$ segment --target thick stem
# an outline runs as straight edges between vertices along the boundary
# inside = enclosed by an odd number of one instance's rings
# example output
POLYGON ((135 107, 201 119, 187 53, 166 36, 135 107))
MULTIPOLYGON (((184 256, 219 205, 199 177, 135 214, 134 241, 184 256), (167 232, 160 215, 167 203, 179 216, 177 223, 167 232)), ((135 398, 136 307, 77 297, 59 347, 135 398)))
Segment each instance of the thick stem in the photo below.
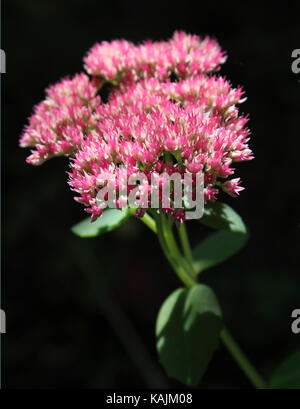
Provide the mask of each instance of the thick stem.
POLYGON ((145 225, 151 229, 154 233, 157 233, 157 230, 155 220, 153 220, 151 216, 149 216, 146 212, 145 214, 141 219, 145 225))
POLYGON ((192 253, 185 225, 185 223, 181 223, 178 227, 178 231, 181 244, 183 252, 187 261, 189 265, 190 269, 194 276, 196 276, 196 273, 194 267, 192 253))
POLYGON ((179 251, 173 235, 171 227, 166 223, 165 216, 156 214, 155 217, 158 237, 163 251, 166 257, 170 263, 180 279, 187 287, 191 287, 195 284, 195 280, 190 276, 183 265, 182 258, 179 251))

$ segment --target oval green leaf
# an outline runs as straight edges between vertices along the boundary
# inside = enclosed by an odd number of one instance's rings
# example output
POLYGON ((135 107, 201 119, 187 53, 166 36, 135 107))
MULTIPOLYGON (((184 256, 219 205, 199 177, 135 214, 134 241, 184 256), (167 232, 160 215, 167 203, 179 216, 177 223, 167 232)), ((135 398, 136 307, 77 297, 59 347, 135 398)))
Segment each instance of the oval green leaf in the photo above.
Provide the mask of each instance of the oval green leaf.
POLYGON ((87 218, 73 226, 71 230, 74 234, 82 238, 88 238, 95 237, 104 233, 109 232, 117 228, 127 220, 131 216, 127 209, 122 210, 107 208, 109 209, 104 210, 103 215, 96 220, 95 222, 91 222, 91 218, 87 218))
POLYGON ((300 349, 289 356, 279 367, 274 373, 270 381, 270 385, 272 389, 300 389, 300 349))
POLYGON ((219 338, 222 327, 222 316, 219 304, 214 293, 208 286, 199 284, 189 289, 179 288, 168 297, 162 305, 157 318, 156 326, 157 348, 159 360, 169 377, 173 378, 189 386, 196 386, 200 381, 219 343, 219 338))
POLYGON ((246 233, 247 231, 246 227, 242 219, 236 211, 228 205, 221 202, 218 201, 214 202, 209 202, 205 205, 204 209, 204 213, 202 218, 198 219, 200 223, 212 228, 219 230, 227 230, 233 232, 242 233, 246 233))
POLYGON ((208 236, 208 237, 198 244, 193 251, 194 268, 197 273, 212 267, 221 263, 229 258, 238 252, 246 243, 248 239, 248 235, 245 233, 234 233, 230 231, 222 231, 222 230, 208 236))

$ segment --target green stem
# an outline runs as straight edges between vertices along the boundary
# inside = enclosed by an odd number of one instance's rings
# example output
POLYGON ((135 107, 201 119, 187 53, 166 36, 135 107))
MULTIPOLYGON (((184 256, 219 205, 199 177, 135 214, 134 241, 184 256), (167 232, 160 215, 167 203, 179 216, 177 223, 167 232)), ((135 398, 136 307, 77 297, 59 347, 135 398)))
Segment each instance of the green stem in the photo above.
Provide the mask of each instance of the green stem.
POLYGON ((168 220, 163 214, 161 216, 162 230, 167 244, 170 250, 176 259, 177 263, 181 265, 183 260, 182 261, 182 256, 179 249, 173 234, 172 227, 172 221, 168 220))
POLYGON ((146 213, 145 214, 141 219, 141 221, 155 233, 157 233, 157 230, 155 220, 153 220, 153 218, 146 213))
POLYGON ((163 251, 166 257, 170 263, 180 279, 187 287, 191 287, 195 284, 195 280, 186 272, 182 258, 179 251, 172 232, 170 225, 168 225, 164 215, 160 215, 156 214, 155 217, 158 237, 163 251))
POLYGON ((183 252, 185 256, 191 270, 194 276, 196 276, 196 273, 194 268, 193 261, 192 253, 185 225, 185 223, 181 223, 178 227, 178 231, 180 240, 182 247, 183 252))
POLYGON ((255 388, 260 389, 267 389, 266 383, 250 362, 246 356, 242 351, 229 332, 225 327, 221 334, 221 338, 223 342, 237 363, 251 382, 255 388))
POLYGON ((173 233, 172 227, 173 221, 168 220, 166 216, 162 214, 161 216, 163 232, 167 245, 171 252, 175 257, 177 266, 181 266, 184 272, 185 276, 185 282, 189 282, 188 287, 190 287, 196 284, 193 274, 191 274, 191 270, 187 262, 181 253, 178 246, 173 233))
MULTIPOLYGON (((155 220, 147 214, 141 219, 152 231, 157 233, 163 252, 181 281, 189 288, 197 284, 195 278, 190 275, 185 264, 178 249, 176 241, 174 237, 171 225, 166 219, 164 215, 159 215, 153 212, 155 220)), ((226 328, 225 327, 221 333, 221 339, 234 359, 253 385, 258 389, 266 389, 267 387, 266 383, 245 355, 226 328)), ((185 256, 189 264, 192 260, 192 255, 185 226, 179 230, 179 235, 185 256)))

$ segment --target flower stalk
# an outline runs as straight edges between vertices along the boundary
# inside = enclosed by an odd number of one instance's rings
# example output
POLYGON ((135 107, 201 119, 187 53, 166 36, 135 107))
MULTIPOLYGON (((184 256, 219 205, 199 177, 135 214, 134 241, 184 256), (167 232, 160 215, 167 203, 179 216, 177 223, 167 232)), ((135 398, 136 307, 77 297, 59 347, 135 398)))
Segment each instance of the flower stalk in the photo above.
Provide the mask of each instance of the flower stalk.
MULTIPOLYGON (((143 217, 141 220, 155 233, 154 224, 156 225, 156 230, 161 247, 167 259, 170 263, 179 278, 187 288, 190 288, 197 284, 196 276, 194 271, 187 270, 187 266, 193 265, 192 254, 186 229, 183 222, 179 228, 179 235, 185 258, 183 258, 179 251, 172 229, 172 222, 170 222, 164 214, 160 214, 154 213, 155 219, 148 215, 143 217)), ((236 362, 252 384, 257 389, 266 389, 267 385, 261 376, 254 367, 240 348, 226 327, 224 327, 221 333, 221 340, 228 350, 236 362)))

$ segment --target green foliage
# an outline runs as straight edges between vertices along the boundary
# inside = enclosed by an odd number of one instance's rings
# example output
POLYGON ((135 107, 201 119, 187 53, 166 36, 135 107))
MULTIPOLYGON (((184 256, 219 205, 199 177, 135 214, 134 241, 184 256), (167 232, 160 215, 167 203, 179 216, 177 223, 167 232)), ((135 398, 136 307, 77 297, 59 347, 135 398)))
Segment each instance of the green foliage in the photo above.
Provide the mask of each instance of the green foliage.
POLYGON ((290 355, 279 367, 274 373, 270 381, 270 385, 272 389, 300 389, 300 350, 297 351, 290 355))
POLYGON ((222 314, 216 297, 214 293, 208 286, 199 284, 189 289, 179 288, 168 297, 163 304, 159 312, 156 325, 157 349, 160 361, 169 376, 189 386, 196 386, 200 381, 218 345, 220 332, 222 328, 222 314))
POLYGON ((202 224, 220 231, 212 234, 196 246, 193 251, 194 267, 197 273, 221 263, 235 254, 244 246, 248 239, 248 235, 246 227, 242 219, 231 207, 224 203, 220 202, 215 202, 209 203, 205 206, 203 217, 199 220, 202 224))
POLYGON ((197 273, 221 263, 229 258, 235 254, 244 246, 248 239, 248 235, 243 233, 233 233, 229 231, 220 231, 210 235, 196 246, 193 252, 194 267, 197 273))
POLYGON ((91 222, 90 218, 86 218, 72 227, 71 230, 74 234, 82 238, 89 238, 98 236, 111 231, 117 228, 122 224, 130 217, 130 213, 128 209, 120 210, 107 208, 109 209, 104 210, 102 217, 98 218, 95 222, 91 222))
POLYGON ((209 227, 219 230, 228 230, 232 232, 243 233, 247 233, 246 227, 241 217, 228 205, 224 203, 218 201, 216 202, 210 202, 205 205, 203 217, 199 219, 199 222, 209 227))

